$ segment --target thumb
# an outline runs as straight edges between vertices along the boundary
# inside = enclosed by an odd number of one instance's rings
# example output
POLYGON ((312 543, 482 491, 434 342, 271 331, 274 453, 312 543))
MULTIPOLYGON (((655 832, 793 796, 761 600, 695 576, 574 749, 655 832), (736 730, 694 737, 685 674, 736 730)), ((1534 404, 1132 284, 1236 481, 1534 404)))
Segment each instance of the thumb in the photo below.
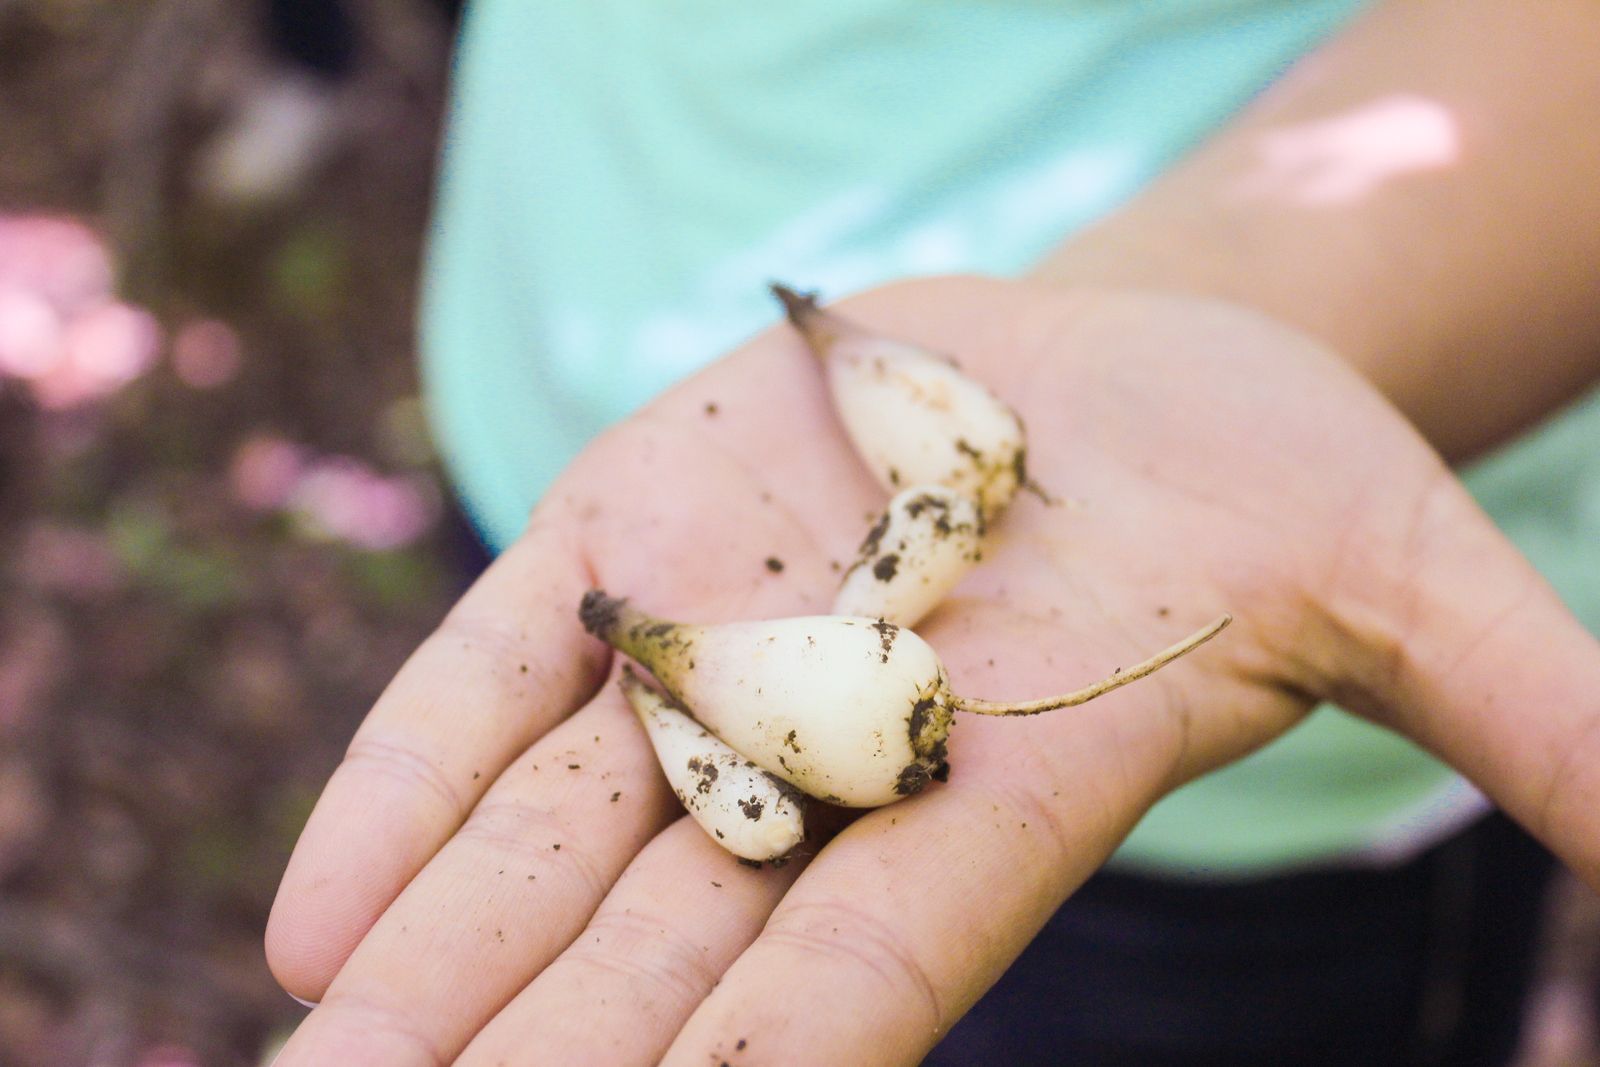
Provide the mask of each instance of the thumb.
POLYGON ((1366 672, 1339 701, 1403 733, 1461 771, 1594 887, 1600 888, 1600 644, 1568 611, 1555 592, 1487 518, 1454 477, 1441 477, 1421 508, 1401 564, 1402 578, 1391 588, 1391 608, 1377 613, 1377 637, 1367 637, 1366 672))

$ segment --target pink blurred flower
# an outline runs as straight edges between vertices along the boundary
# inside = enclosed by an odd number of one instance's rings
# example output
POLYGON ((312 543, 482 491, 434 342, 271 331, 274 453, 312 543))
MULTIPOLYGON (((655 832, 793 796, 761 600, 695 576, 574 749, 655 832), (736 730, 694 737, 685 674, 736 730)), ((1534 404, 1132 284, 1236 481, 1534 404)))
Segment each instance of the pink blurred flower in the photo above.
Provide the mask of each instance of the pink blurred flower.
POLYGON ((90 228, 73 219, 47 216, 0 216, 0 287, 32 290, 67 315, 86 305, 101 302, 110 295, 114 279, 110 256, 101 240, 90 228))
POLYGON ((347 539, 358 546, 376 550, 397 548, 411 543, 426 534, 438 519, 440 510, 439 494, 431 479, 418 475, 375 479, 367 485, 364 492, 366 508, 359 522, 347 534, 347 539))
POLYGON ((431 477, 418 473, 383 476, 362 460, 348 455, 314 456, 309 449, 272 435, 259 435, 242 444, 233 457, 229 478, 234 497, 257 511, 283 510, 294 516, 303 532, 315 538, 343 541, 368 550, 386 550, 402 547, 425 535, 440 518, 441 504, 439 489, 431 477))
POLYGON ((279 437, 260 435, 247 440, 235 452, 229 472, 230 487, 236 499, 247 506, 259 510, 271 510, 284 506, 301 478, 307 463, 307 449, 279 437))
POLYGON ((295 488, 289 504, 315 534, 340 539, 365 549, 382 550, 405 546, 425 534, 438 517, 439 505, 438 493, 431 480, 418 475, 383 477, 359 460, 346 456, 333 456, 315 462, 295 488))
POLYGON ((226 323, 215 319, 205 319, 188 323, 179 330, 173 344, 172 359, 175 370, 180 379, 193 388, 210 389, 226 384, 238 374, 242 364, 242 347, 237 332, 226 323))
POLYGON ((341 538, 345 531, 359 523, 360 495, 371 475, 368 468, 358 460, 347 456, 329 456, 314 461, 294 487, 287 505, 307 524, 313 534, 334 538, 341 538))
POLYGON ((162 334, 153 316, 144 309, 112 299, 113 272, 108 251, 92 231, 74 220, 35 216, 0 216, 0 373, 27 381, 40 405, 53 409, 71 408, 109 395, 144 373, 156 361, 162 334))
POLYGON ((45 297, 36 291, 8 285, 0 280, 0 373, 24 379, 34 379, 47 373, 58 359, 63 328, 61 315, 45 297))
POLYGON ((58 409, 72 407, 110 395, 148 371, 157 359, 162 333, 153 316, 145 310, 120 302, 108 302, 78 316, 67 324, 55 364, 32 381, 36 398, 45 408, 58 409))

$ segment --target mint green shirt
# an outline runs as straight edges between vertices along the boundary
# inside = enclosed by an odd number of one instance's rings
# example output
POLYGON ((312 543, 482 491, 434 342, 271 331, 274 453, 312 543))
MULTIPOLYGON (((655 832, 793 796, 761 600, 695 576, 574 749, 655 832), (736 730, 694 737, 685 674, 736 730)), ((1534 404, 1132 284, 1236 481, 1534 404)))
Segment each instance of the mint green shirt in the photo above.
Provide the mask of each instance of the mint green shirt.
MULTIPOLYGON (((1116 207, 1360 8, 1361 0, 961 0, 816 0, 772 6, 709 0, 475 0, 465 26, 424 301, 423 373, 437 438, 468 510, 492 546, 505 546, 551 480, 595 433, 774 319, 764 283, 775 276, 835 294, 906 276, 955 271, 1017 275, 1070 232, 1116 207)), ((1402 740, 1328 708, 1275 745, 1164 800, 1122 849, 1121 864, 1221 876, 1406 850, 1482 808, 1471 788, 1402 740)), ((1600 623, 1600 576, 1581 550, 1600 532, 1599 420, 1594 405, 1485 467, 1472 481, 1494 513, 1594 624, 1600 623)))

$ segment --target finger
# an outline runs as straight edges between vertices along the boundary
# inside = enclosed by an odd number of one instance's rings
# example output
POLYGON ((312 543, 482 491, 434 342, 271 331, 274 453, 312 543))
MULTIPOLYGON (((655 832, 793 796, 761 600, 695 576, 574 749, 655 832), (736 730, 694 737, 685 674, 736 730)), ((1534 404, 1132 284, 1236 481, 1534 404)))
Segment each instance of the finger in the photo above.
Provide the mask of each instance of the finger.
POLYGON ((1590 883, 1600 888, 1600 645, 1569 612, 1551 588, 1482 513, 1454 479, 1442 475, 1417 516, 1385 598, 1404 607, 1403 612, 1362 610, 1362 623, 1344 625, 1363 642, 1362 673, 1346 680, 1340 700, 1394 726, 1463 772, 1590 883))
POLYGON ((778 869, 746 867, 716 845, 694 821, 684 817, 657 837, 621 878, 580 937, 490 1022, 456 1061, 456 1067, 491 1067, 543 1063, 621 1067, 656 1063, 682 1025, 741 951, 756 937, 769 914, 805 864, 801 858, 778 869))
MULTIPOLYGON (((867 815, 829 845, 778 906, 764 931, 685 1026, 664 1064, 915 1064, 1011 962, 1070 892, 1098 866, 1164 788, 1185 756, 1183 717, 1160 680, 1152 679, 1071 712, 1022 721, 963 720, 951 738, 952 772, 948 784, 867 815)), ((1011 663, 1017 684, 1046 692, 1050 683, 1024 663, 1011 663)), ((996 653, 1020 634, 994 630, 996 653)), ((1184 684, 1194 684, 1193 673, 1174 668, 1184 684)), ((1084 658, 1082 675, 1097 673, 1084 658)))
POLYGON ((456 834, 403 891, 365 937, 282 1053, 280 1067, 329 1063, 399 1067, 450 1062, 485 1021, 574 939, 632 857, 677 814, 677 806, 629 709, 614 686, 607 686, 589 705, 546 735, 501 775, 456 834))
POLYGON ((315 1001, 380 913, 453 832, 489 784, 516 755, 588 697, 603 675, 604 651, 582 634, 574 609, 589 582, 573 542, 572 525, 553 515, 538 521, 485 574, 401 670, 362 725, 314 809, 287 867, 266 931, 267 958, 275 975, 290 993, 315 1001))

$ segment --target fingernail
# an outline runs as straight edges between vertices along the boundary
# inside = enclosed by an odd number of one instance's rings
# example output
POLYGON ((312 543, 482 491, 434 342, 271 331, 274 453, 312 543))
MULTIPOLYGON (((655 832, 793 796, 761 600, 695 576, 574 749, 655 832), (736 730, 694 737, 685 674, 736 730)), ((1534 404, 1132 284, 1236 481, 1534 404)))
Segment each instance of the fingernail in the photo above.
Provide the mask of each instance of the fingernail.
POLYGON ((299 1004, 309 1009, 315 1009, 319 1006, 319 1002, 309 1000, 298 997, 292 993, 288 993, 291 999, 295 1000, 299 1004))

